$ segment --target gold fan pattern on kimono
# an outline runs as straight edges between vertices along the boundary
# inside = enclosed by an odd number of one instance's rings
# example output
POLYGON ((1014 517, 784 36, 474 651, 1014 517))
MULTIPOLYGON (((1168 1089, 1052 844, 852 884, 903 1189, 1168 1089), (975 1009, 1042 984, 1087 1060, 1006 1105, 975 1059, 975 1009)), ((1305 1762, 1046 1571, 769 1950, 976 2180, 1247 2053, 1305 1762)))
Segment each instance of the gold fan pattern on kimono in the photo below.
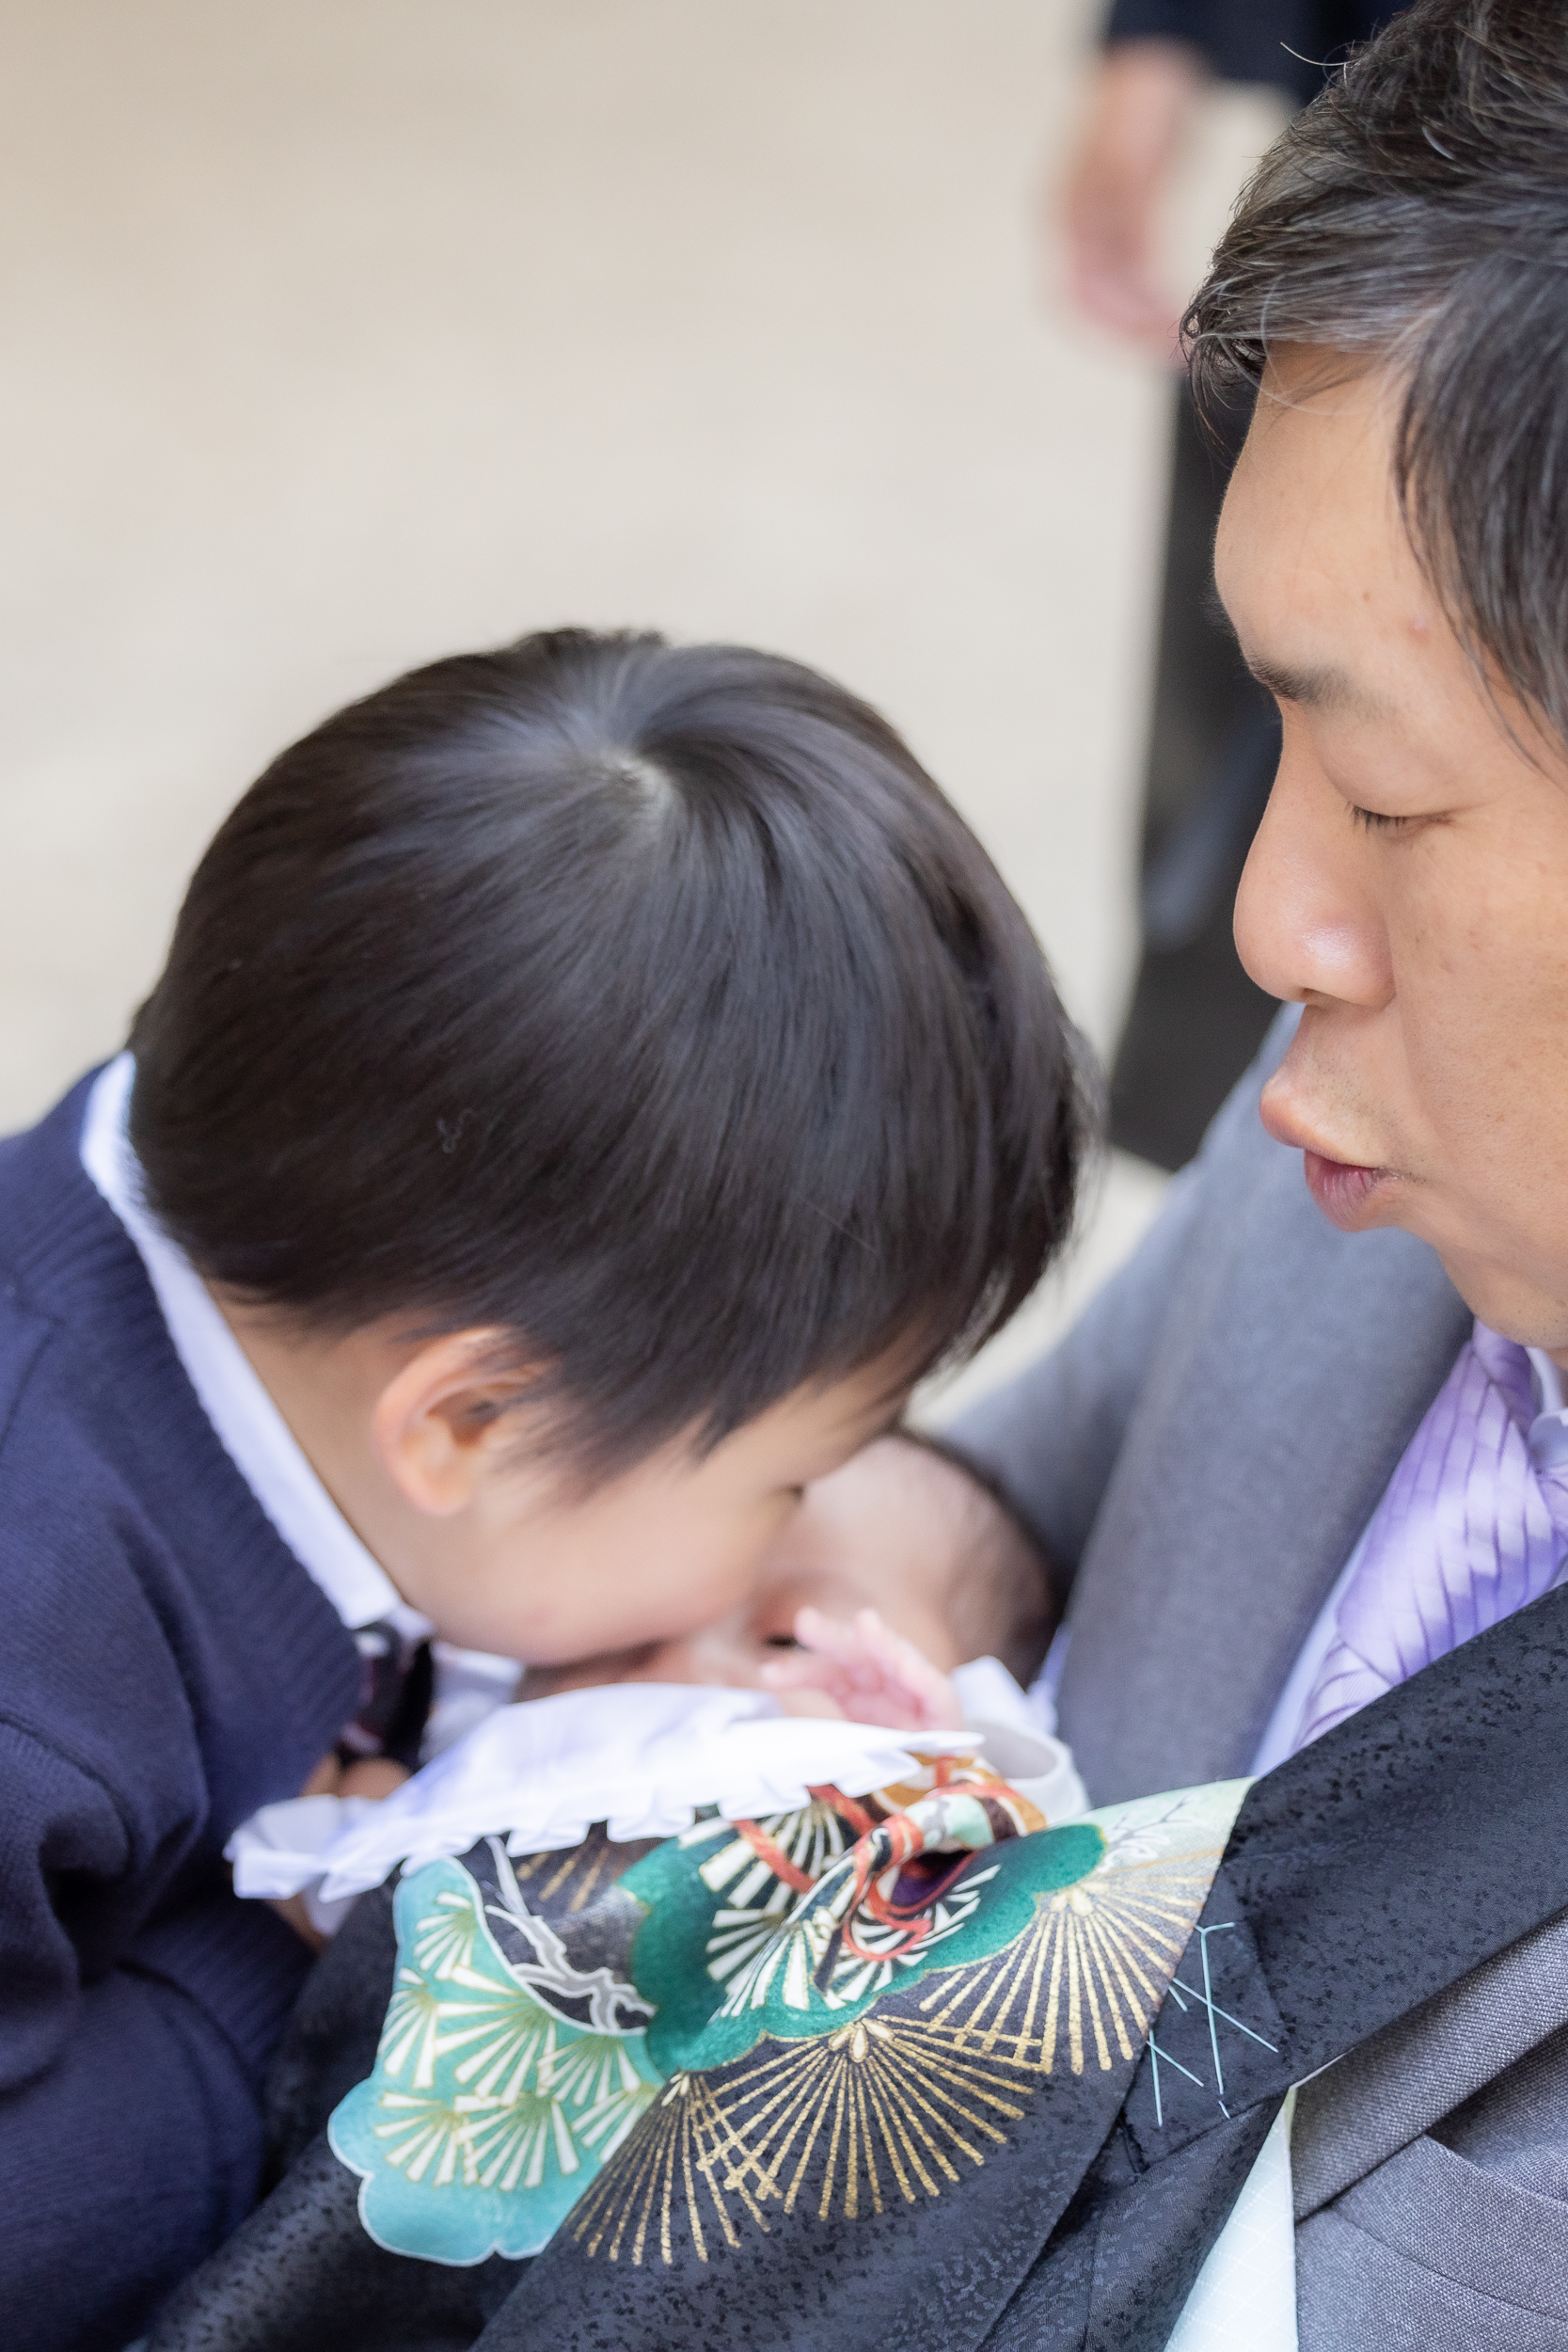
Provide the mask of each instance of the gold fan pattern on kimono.
MULTIPOLYGON (((1034 1894, 1030 1922, 998 1951, 923 1975, 915 1994, 799 2038, 767 2034, 738 2061, 674 2073, 636 2131, 579 2197, 568 2228, 586 2254, 633 2264, 673 2260, 677 2222, 701 2260, 805 2201, 820 2218, 857 2218, 938 2196, 1000 2149, 1040 2084, 1060 2067, 1074 2074, 1137 2056, 1205 1900, 1242 1785, 1117 1807, 1090 1817, 1104 1844, 1093 1867, 1069 1884, 1034 1894)), ((759 1883, 754 1889, 770 1929, 741 1974, 774 1984, 783 1970, 793 1912, 759 1883)), ((736 1926, 720 1913, 709 1949, 712 1973, 725 1975, 736 1926)), ((795 1849, 802 1816, 762 1825, 786 1851, 795 1849)), ((745 2004, 732 1985, 723 2010, 733 2016, 745 2004)))

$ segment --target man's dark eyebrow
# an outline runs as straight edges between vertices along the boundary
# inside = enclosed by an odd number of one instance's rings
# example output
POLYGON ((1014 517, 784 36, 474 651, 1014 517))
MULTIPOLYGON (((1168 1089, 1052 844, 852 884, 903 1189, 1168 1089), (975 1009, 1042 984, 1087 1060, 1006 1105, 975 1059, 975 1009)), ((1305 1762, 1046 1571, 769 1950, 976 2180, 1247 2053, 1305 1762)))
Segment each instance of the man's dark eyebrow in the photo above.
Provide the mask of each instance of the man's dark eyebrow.
POLYGON ((1247 668, 1258 682, 1280 700, 1307 708, 1376 711, 1380 707, 1372 696, 1343 670, 1332 665, 1296 667, 1255 656, 1247 659, 1247 668))
POLYGON ((1212 578, 1202 604, 1209 623, 1229 638, 1255 680, 1280 699, 1305 707, 1355 709, 1370 715, 1382 709, 1373 697, 1342 670, 1332 664, 1295 666, 1244 654, 1236 628, 1212 578))

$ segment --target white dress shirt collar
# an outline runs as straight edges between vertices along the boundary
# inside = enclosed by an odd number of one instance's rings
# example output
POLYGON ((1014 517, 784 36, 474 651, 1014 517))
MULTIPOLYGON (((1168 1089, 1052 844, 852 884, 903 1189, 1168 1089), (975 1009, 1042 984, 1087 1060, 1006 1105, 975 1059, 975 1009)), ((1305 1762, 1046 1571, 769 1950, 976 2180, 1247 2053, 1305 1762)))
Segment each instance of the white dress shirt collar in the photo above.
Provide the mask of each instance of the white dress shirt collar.
POLYGON ((143 1203, 140 1172, 126 1132, 134 1059, 125 1052, 103 1070, 89 1092, 79 1152, 86 1172, 137 1247, 178 1357, 223 1447, 276 1529, 349 1629, 387 1622, 411 1642, 428 1637, 431 1622, 403 1600, 383 1569, 348 1523, 315 1472, 198 1273, 179 1247, 158 1229, 143 1203))

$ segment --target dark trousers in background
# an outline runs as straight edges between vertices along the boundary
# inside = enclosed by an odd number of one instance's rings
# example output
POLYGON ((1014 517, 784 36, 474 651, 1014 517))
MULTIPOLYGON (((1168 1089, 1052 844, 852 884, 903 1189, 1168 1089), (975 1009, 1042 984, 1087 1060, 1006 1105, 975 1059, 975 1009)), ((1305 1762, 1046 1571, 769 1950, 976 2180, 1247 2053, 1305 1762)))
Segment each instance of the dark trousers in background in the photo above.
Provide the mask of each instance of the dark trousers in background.
POLYGON ((1251 1059, 1278 1005, 1247 978, 1233 946, 1231 921, 1236 888, 1278 763, 1280 724, 1272 700, 1248 675, 1213 593, 1212 550, 1224 490, 1246 429, 1251 405, 1237 408, 1217 438, 1199 422, 1184 378, 1176 391, 1169 516, 1145 790, 1141 896, 1142 954, 1129 1014, 1113 1063, 1110 1132, 1114 1144, 1171 1170, 1190 1160, 1208 1122, 1251 1059))

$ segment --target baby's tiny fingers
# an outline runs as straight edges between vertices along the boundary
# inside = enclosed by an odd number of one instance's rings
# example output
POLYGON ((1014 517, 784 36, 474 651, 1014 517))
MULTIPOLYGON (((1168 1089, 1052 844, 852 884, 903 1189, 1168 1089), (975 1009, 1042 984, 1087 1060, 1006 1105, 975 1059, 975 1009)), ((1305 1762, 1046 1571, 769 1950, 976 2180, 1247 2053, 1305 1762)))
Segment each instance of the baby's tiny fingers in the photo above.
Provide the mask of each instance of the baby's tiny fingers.
POLYGON ((848 1679, 843 1668, 832 1661, 810 1653, 796 1657, 784 1657, 763 1661, 758 1668, 759 1677, 766 1688, 776 1691, 805 1689, 826 1689, 836 1692, 847 1688, 848 1679))
POLYGON ((873 1609, 859 1612, 855 1622, 865 1650, 878 1661, 885 1678, 902 1687, 925 1728, 960 1728, 963 1712, 950 1680, 913 1643, 891 1631, 873 1609))
POLYGON ((858 1664, 863 1657, 863 1644, 856 1629, 813 1607, 805 1606, 797 1613, 794 1629, 797 1641, 807 1650, 816 1655, 830 1657, 846 1665, 858 1664))

